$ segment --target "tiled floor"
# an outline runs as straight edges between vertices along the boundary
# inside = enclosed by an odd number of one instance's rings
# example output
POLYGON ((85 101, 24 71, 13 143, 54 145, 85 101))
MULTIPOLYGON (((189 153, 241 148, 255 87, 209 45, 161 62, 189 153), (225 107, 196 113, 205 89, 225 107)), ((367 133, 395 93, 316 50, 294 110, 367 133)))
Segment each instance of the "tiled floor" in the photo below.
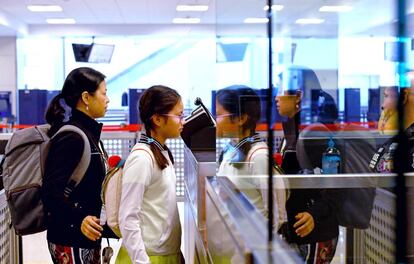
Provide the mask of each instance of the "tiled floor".
MULTIPOLYGON (((23 237, 23 264, 51 264, 52 262, 47 246, 46 232, 36 234, 32 235, 23 237)), ((118 251, 121 244, 121 240, 110 239, 110 245, 114 250, 114 255, 111 260, 111 263, 115 263, 115 259, 118 251)), ((184 203, 179 201, 178 206, 180 217, 180 221, 184 227, 184 203)), ((108 245, 106 239, 102 243, 102 248, 108 245)), ((184 237, 182 237, 182 252, 184 249, 184 237)))
MULTIPOLYGON (((23 260, 25 264, 50 264, 52 263, 47 246, 46 236, 46 232, 45 232, 23 237, 23 260)), ((344 233, 342 229, 341 230, 340 237, 338 243, 336 254, 334 259, 333 264, 340 264, 345 263, 345 242, 344 233)), ((121 244, 119 240, 114 239, 110 239, 110 244, 114 251, 114 255, 112 258, 111 263, 114 263, 118 251, 121 244)), ((184 214, 184 206, 183 202, 179 202, 178 205, 182 226, 184 226, 184 222, 183 218, 184 214)), ((182 250, 184 254, 184 238, 182 237, 182 250)), ((102 247, 107 246, 107 242, 105 239, 102 243, 102 247)))

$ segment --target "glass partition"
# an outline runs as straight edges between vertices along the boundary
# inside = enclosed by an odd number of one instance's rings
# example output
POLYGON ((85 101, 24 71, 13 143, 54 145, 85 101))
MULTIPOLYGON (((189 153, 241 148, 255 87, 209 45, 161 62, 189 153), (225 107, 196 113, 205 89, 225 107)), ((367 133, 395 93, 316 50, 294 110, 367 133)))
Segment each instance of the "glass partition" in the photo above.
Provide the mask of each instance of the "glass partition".
POLYGON ((212 95, 213 105, 212 110, 217 122, 217 147, 218 175, 227 177, 235 183, 257 207, 267 217, 267 195, 262 191, 267 185, 266 177, 261 180, 252 179, 252 174, 259 175, 267 175, 265 164, 268 154, 264 136, 255 127, 262 127, 266 120, 265 110, 268 81, 268 45, 266 20, 264 8, 266 4, 265 1, 252 1, 240 3, 240 1, 216 1, 216 51, 217 85, 212 95))
POLYGON ((409 74, 413 53, 412 33, 410 29, 412 1, 375 1, 367 0, 338 3, 322 1, 258 1, 246 3, 218 0, 216 4, 217 66, 217 91, 213 92, 213 110, 217 123, 217 150, 218 176, 228 178, 267 220, 270 208, 274 208, 272 232, 275 241, 281 238, 290 245, 303 260, 327 263, 394 263, 414 252, 411 240, 414 234, 405 219, 411 220, 411 190, 403 173, 413 171, 412 144, 411 96, 414 76, 409 74), (268 161, 269 156, 274 159, 272 195, 270 197, 268 161), (266 116, 267 100, 271 101, 271 116, 266 116), (268 137, 266 124, 271 124, 272 137, 268 137), (272 152, 267 151, 273 145, 272 152))
MULTIPOLYGON (((266 13, 266 1, 216 1, 216 44, 217 54, 216 58, 217 78, 216 90, 212 93, 213 106, 212 110, 216 120, 217 156, 217 176, 228 179, 241 193, 245 200, 253 205, 257 213, 263 217, 263 221, 257 222, 266 230, 269 213, 268 171, 267 166, 270 157, 266 133, 266 108, 269 83, 269 44, 266 13)), ((274 191, 272 201, 275 200, 273 229, 277 230, 287 218, 284 209, 287 194, 283 180, 277 180, 276 184, 279 188, 274 191)), ((256 246, 258 250, 266 250, 267 234, 262 234, 263 243, 256 246)), ((208 227, 214 226, 207 217, 207 233, 212 232, 208 227)), ((215 247, 214 241, 209 239, 208 244, 213 251, 215 247)), ((224 252, 222 256, 217 258, 226 259, 224 252)))
MULTIPOLYGON (((373 263, 395 263, 398 251, 398 230, 404 226, 399 221, 397 201, 405 194, 399 186, 398 176, 388 174, 397 171, 394 156, 399 151, 397 142, 391 138, 398 133, 398 95, 402 93, 401 79, 406 73, 400 68, 404 59, 400 53, 408 48, 404 45, 395 23, 401 19, 397 15, 398 1, 375 1, 365 0, 338 4, 316 1, 291 2, 273 6, 272 10, 273 82, 278 91, 275 101, 278 113, 282 116, 282 143, 275 150, 281 157, 281 166, 285 174, 289 175, 289 196, 286 203, 287 227, 284 233, 285 239, 298 249, 298 254, 305 260, 341 263, 350 262, 373 263), (374 5, 377 12, 371 12, 374 5)), ((279 130, 275 126, 275 135, 279 130)))

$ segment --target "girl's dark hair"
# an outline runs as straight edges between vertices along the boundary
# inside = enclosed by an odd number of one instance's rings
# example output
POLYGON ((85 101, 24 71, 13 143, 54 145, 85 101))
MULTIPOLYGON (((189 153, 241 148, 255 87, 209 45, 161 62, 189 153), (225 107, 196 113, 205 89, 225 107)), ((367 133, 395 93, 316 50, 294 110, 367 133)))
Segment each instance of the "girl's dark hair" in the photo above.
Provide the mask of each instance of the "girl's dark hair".
MULTIPOLYGON (((142 123, 143 122, 146 132, 147 136, 151 136, 151 131, 154 129, 153 124, 151 119, 154 114, 168 114, 176 105, 181 99, 181 96, 175 90, 165 86, 159 85, 155 85, 145 90, 140 99, 139 104, 139 112, 142 123)), ((160 168, 163 169, 169 165, 167 160, 155 144, 150 144, 150 148, 154 155, 157 163, 160 168)), ((172 155, 168 148, 167 148, 171 161, 173 161, 172 155)))
POLYGON ((260 119, 261 115, 261 106, 260 99, 256 92, 253 89, 246 86, 237 85, 233 85, 222 89, 217 92, 216 97, 217 102, 227 111, 233 115, 229 118, 233 119, 238 118, 244 115, 248 116, 247 117, 247 121, 242 126, 243 131, 248 130, 250 135, 253 135, 255 132, 255 128, 257 123, 260 119))
MULTIPOLYGON (((238 85, 234 85, 222 89, 217 92, 216 97, 217 102, 227 111, 231 114, 233 114, 229 117, 233 120, 242 116, 246 115, 247 119, 242 127, 243 131, 249 130, 249 136, 253 136, 255 132, 256 125, 260 119, 261 115, 261 104, 260 99, 258 95, 253 89, 246 86, 238 85)), ((240 147, 241 154, 242 153, 244 158, 246 158, 247 154, 251 148, 251 142, 247 142, 240 147)))
POLYGON ((87 67, 82 67, 74 69, 70 72, 66 78, 61 91, 58 95, 53 98, 49 105, 45 115, 45 118, 48 124, 52 125, 56 125, 62 123, 65 117, 65 109, 61 104, 60 99, 64 99, 66 105, 73 109, 77 107, 76 106, 83 92, 86 91, 91 94, 95 93, 101 83, 105 79, 105 75, 91 68, 87 67))

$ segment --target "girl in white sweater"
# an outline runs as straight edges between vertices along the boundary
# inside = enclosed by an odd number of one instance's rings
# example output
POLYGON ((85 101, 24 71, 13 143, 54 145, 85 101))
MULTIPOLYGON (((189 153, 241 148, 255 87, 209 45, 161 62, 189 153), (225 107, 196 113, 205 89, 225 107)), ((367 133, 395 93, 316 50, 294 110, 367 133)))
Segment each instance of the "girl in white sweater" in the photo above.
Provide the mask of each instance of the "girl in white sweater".
POLYGON ((171 151, 165 146, 166 139, 179 137, 183 126, 183 105, 180 95, 174 90, 164 86, 152 86, 142 94, 139 104, 140 117, 145 127, 145 132, 141 136, 139 141, 133 148, 125 164, 122 182, 122 192, 119 213, 120 230, 122 235, 122 246, 117 257, 116 263, 153 264, 180 264, 184 262, 180 249, 181 241, 181 229, 178 212, 176 193, 176 179, 171 151))
MULTIPOLYGON (((217 136, 223 138, 232 138, 231 142, 224 148, 220 157, 220 165, 218 175, 227 177, 248 197, 250 201, 262 215, 268 218, 268 168, 269 150, 266 142, 256 131, 256 126, 260 119, 261 115, 261 105, 260 98, 254 90, 245 86, 231 86, 218 91, 216 97, 217 131, 217 136)), ((275 177, 274 182, 273 196, 274 208, 274 223, 275 231, 286 219, 285 203, 286 201, 286 187, 284 181, 275 177)), ((275 168, 273 174, 280 174, 275 168)))

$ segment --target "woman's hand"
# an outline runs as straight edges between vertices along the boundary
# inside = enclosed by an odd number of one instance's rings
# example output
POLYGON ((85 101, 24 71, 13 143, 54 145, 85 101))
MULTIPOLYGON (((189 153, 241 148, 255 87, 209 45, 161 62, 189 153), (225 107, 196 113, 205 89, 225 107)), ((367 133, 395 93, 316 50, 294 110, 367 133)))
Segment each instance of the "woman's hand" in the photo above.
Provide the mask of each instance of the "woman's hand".
POLYGON ((300 237, 304 237, 311 233, 315 226, 314 225, 314 220, 312 216, 312 215, 307 212, 301 212, 303 213, 299 213, 294 217, 298 220, 293 226, 295 229, 296 234, 300 237))
POLYGON ((81 224, 81 230, 82 234, 92 241, 96 241, 97 240, 101 237, 103 229, 98 218, 94 216, 89 215, 84 218, 81 224))

